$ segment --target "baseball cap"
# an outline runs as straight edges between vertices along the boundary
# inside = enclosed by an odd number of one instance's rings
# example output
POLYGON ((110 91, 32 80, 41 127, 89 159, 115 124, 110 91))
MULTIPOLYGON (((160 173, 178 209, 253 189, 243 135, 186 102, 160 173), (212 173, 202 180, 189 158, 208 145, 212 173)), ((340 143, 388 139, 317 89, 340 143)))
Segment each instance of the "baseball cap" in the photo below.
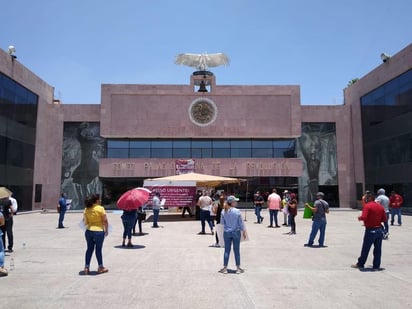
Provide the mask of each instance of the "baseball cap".
POLYGON ((227 201, 228 203, 232 203, 234 201, 239 201, 239 198, 234 197, 236 196, 231 195, 227 197, 227 201))

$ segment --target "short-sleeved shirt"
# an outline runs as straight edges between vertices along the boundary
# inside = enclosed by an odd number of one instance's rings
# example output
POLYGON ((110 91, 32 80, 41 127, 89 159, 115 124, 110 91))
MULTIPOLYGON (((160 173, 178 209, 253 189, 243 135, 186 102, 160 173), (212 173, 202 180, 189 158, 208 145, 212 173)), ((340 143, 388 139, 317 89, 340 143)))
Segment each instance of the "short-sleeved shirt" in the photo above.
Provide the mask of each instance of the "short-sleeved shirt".
POLYGON ((313 213, 313 221, 322 220, 326 221, 326 212, 329 208, 329 204, 324 200, 323 199, 319 199, 315 201, 314 206, 315 207, 317 208, 317 211, 313 213))
POLYGON ((212 200, 209 196, 205 195, 203 195, 203 196, 199 198, 199 205, 201 209, 210 211, 212 202, 213 202, 212 200))
POLYGON ((91 207, 86 207, 84 211, 84 215, 85 223, 87 230, 94 231, 104 231, 104 223, 103 219, 106 213, 104 207, 103 207, 99 205, 95 205, 91 207))
POLYGON ((382 206, 385 210, 385 212, 389 212, 389 206, 390 202, 389 198, 385 195, 380 195, 376 197, 375 202, 376 202, 382 206))
POLYGON ((273 193, 268 196, 268 208, 274 210, 280 210, 281 201, 281 197, 277 193, 273 193))

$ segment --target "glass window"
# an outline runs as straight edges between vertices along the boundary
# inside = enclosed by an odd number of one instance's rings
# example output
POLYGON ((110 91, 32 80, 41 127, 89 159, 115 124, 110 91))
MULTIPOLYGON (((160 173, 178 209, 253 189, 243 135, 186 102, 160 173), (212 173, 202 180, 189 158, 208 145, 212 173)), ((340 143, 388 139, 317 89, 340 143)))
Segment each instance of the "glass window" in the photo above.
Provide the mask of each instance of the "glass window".
POLYGON ((173 144, 172 140, 153 140, 152 143, 152 148, 167 148, 172 149, 173 145, 173 144))
POLYGON ((173 148, 185 148, 190 149, 191 145, 191 144, 190 140, 174 140, 173 143, 173 148))
POLYGON ((121 140, 108 140, 107 143, 107 147, 110 148, 129 148, 129 141, 121 140))
POLYGON ((231 151, 231 157, 234 158, 250 158, 251 156, 251 149, 249 148, 232 148, 231 151))
POLYGON ((216 148, 214 149, 213 150, 213 158, 229 158, 231 157, 231 153, 230 148, 216 148))
POLYGON ((257 148, 272 148, 273 143, 272 140, 252 140, 252 149, 257 148))
POLYGON ((107 151, 107 157, 110 158, 128 158, 129 154, 129 150, 128 149, 112 148, 108 148, 107 151))
POLYGON ((198 148, 192 148, 192 158, 202 158, 202 149, 198 148))
POLYGON ((406 72, 398 77, 400 86, 401 87, 406 84, 412 84, 412 70, 410 70, 406 72))
POLYGON ((133 140, 131 141, 130 142, 130 148, 150 148, 151 146, 151 141, 149 140, 133 140))
POLYGON ((172 148, 152 148, 152 158, 172 158, 172 148))
POLYGON ((219 148, 227 148, 229 149, 231 147, 230 140, 214 140, 213 143, 213 147, 214 149, 219 148))
POLYGON ((130 151, 130 158, 150 158, 151 156, 151 149, 149 148, 131 148, 130 151))
POLYGON ((191 156, 191 152, 189 148, 174 148, 173 151, 173 158, 190 158, 191 156))
POLYGON ((231 143, 231 148, 251 148, 251 140, 232 140, 231 143))
POLYGON ((211 140, 192 140, 192 148, 211 148, 212 146, 211 140))
POLYGON ((272 157, 272 148, 253 148, 252 151, 252 157, 257 158, 268 158, 272 157))

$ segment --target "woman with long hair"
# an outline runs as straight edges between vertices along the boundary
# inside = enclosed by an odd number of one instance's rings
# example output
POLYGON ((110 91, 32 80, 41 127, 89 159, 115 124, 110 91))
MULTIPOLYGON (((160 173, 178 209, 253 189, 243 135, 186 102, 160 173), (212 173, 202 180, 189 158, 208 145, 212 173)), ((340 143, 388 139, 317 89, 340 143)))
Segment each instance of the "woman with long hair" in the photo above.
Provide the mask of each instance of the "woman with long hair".
POLYGON ((89 197, 85 200, 86 207, 84 211, 84 222, 86 227, 85 236, 87 244, 87 249, 85 255, 85 263, 84 274, 89 274, 90 264, 91 258, 94 251, 98 262, 98 268, 97 273, 99 274, 108 272, 108 269, 104 267, 103 263, 102 250, 104 239, 108 234, 108 222, 105 210, 100 204, 100 196, 96 194, 89 197))

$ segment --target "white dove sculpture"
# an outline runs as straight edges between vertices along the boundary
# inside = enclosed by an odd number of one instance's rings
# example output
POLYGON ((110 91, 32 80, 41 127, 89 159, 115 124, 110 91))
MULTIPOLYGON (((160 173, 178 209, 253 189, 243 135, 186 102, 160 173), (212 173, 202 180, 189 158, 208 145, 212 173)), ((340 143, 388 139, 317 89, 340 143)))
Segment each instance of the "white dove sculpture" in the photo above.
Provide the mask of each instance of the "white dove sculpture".
POLYGON ((183 53, 176 56, 175 63, 180 65, 184 65, 197 68, 199 70, 205 71, 210 67, 214 67, 222 65, 229 65, 230 60, 229 60, 228 56, 223 53, 217 53, 209 54, 205 53, 199 54, 183 53))

